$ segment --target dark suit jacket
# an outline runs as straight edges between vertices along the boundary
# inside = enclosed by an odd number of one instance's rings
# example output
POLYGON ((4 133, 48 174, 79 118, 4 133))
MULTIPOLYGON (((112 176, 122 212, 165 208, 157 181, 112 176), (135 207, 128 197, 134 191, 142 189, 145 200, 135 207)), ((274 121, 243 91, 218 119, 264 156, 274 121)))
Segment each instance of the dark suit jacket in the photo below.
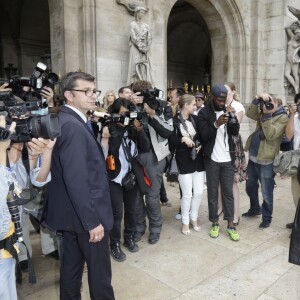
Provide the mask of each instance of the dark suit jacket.
POLYGON ((49 185, 48 191, 49 195, 46 204, 44 217, 46 225, 53 229, 58 230, 74 231, 78 233, 90 230, 101 224, 106 231, 112 229, 113 219, 107 175, 105 159, 100 145, 93 134, 89 129, 80 116, 74 111, 67 107, 62 107, 59 116, 59 122, 61 126, 61 135, 57 140, 53 152, 51 172, 52 179, 49 185))
MULTIPOLYGON (((200 137, 203 144, 203 152, 205 157, 210 158, 213 152, 214 144, 215 146, 215 141, 217 134, 217 130, 214 126, 214 122, 216 121, 216 115, 211 102, 209 102, 204 108, 200 110, 198 117, 198 121, 200 137)), ((235 145, 232 136, 238 135, 240 127, 239 123, 235 116, 235 123, 227 123, 227 129, 228 139, 230 154, 232 162, 234 162, 235 158, 235 145)))

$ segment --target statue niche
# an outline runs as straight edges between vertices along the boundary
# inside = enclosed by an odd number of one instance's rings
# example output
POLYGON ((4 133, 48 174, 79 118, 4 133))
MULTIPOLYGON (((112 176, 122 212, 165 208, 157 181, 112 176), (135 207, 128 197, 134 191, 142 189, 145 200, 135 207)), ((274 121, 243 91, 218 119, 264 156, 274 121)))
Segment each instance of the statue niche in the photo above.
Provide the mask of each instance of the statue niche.
POLYGON ((152 42, 152 37, 150 29, 148 25, 142 21, 142 20, 148 9, 143 5, 144 1, 141 1, 133 3, 117 0, 117 3, 124 5, 128 9, 129 13, 134 15, 134 20, 130 24, 129 51, 129 63, 127 80, 127 84, 129 85, 139 80, 145 80, 151 82, 152 86, 154 83, 152 77, 152 70, 151 63, 150 50, 152 42))

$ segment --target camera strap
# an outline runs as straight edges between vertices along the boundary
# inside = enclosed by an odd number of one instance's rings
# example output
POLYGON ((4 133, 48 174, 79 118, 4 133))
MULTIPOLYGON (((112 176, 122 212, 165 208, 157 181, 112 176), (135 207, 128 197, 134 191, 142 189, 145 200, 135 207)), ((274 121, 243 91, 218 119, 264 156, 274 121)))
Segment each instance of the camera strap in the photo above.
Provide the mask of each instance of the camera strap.
MULTIPOLYGON (((122 141, 122 146, 125 156, 126 159, 129 164, 133 161, 133 159, 137 154, 137 150, 135 146, 134 157, 132 156, 131 151, 131 140, 128 145, 125 138, 123 136, 122 141)), ((131 166, 129 165, 129 171, 131 170, 131 166)))

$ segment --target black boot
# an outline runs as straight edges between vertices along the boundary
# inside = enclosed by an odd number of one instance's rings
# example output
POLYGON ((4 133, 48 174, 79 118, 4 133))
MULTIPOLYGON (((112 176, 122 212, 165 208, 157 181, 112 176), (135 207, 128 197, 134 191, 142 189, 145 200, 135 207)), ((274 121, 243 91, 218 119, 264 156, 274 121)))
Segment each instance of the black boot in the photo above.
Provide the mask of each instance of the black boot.
POLYGON ((131 252, 138 252, 139 250, 139 249, 138 245, 137 245, 132 237, 128 238, 125 238, 124 241, 124 246, 131 252))
POLYGON ((111 253, 110 251, 112 258, 116 261, 121 262, 126 260, 126 256, 124 252, 122 250, 119 243, 115 243, 110 245, 111 253))

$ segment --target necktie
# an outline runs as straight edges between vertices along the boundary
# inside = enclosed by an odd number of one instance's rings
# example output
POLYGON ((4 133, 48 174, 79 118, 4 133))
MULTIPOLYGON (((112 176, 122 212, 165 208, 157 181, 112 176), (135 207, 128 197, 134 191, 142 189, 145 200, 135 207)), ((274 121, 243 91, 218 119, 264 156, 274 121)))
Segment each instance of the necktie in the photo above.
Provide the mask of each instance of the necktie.
POLYGON ((90 121, 88 120, 87 119, 86 123, 89 129, 93 132, 92 125, 90 121))

